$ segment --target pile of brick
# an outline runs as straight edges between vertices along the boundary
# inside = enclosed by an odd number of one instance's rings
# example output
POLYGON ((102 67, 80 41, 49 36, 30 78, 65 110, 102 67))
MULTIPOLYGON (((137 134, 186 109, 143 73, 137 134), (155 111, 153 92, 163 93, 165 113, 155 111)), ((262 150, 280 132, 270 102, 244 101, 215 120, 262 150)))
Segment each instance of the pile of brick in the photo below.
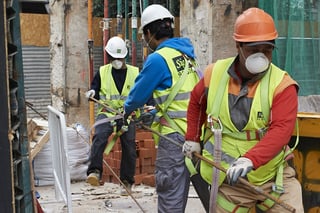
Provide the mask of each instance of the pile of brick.
MULTIPOLYGON (((142 130, 138 129, 136 133, 136 147, 137 153, 135 179, 135 184, 137 185, 144 184, 150 186, 155 186, 155 178, 154 174, 156 155, 157 150, 156 149, 154 141, 152 138, 152 133, 147 131, 142 130)), ((102 180, 104 182, 119 183, 118 179, 115 177, 114 173, 119 177, 120 173, 120 169, 121 155, 122 154, 121 147, 120 138, 118 138, 109 154, 107 155, 104 154, 104 159, 108 166, 104 165, 103 169, 102 180), (110 167, 113 171, 112 171, 107 167, 110 167)), ((112 134, 109 140, 114 136, 112 134)))

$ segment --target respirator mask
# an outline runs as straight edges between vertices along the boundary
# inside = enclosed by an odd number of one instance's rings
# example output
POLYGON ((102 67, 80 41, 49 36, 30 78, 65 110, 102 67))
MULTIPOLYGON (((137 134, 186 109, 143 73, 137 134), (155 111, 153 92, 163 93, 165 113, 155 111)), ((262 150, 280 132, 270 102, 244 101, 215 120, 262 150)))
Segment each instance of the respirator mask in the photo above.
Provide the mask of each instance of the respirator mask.
POLYGON ((252 54, 246 58, 245 58, 243 54, 241 48, 241 53, 243 57, 245 60, 245 65, 248 71, 252 74, 258 74, 263 72, 267 70, 270 64, 270 63, 269 59, 265 56, 265 54, 260 52, 252 54))
POLYGON ((116 69, 121 69, 123 65, 123 62, 120 60, 113 60, 111 63, 113 68, 116 69))

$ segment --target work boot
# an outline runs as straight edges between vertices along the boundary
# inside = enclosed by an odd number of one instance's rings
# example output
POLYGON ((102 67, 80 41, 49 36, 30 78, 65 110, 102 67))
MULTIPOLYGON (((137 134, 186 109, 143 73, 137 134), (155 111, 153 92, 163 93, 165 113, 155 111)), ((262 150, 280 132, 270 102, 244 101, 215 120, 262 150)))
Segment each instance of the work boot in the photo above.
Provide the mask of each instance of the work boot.
POLYGON ((124 183, 125 187, 121 184, 121 188, 120 195, 123 196, 127 196, 132 193, 132 184, 130 184, 126 181, 123 181, 123 185, 124 183))
POLYGON ((87 178, 86 182, 93 186, 99 186, 100 184, 100 172, 98 170, 94 170, 96 171, 90 173, 87 178))

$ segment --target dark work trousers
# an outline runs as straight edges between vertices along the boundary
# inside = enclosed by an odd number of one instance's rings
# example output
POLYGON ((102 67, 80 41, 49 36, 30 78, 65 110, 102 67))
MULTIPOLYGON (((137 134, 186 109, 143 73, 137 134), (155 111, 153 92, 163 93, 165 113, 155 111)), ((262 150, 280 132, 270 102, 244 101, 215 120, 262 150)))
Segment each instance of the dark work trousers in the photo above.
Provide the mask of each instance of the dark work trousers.
MULTIPOLYGON (((123 133, 120 137, 122 152, 121 156, 120 173, 120 181, 126 181, 130 184, 134 184, 134 179, 137 155, 136 151, 135 136, 136 135, 134 122, 131 122, 128 127, 128 131, 123 133)), ((103 160, 103 154, 108 141, 109 136, 114 132, 114 127, 111 122, 107 122, 96 126, 91 148, 90 163, 87 171, 87 175, 96 170, 99 170, 101 176, 103 168, 102 164, 103 160)), ((117 129, 118 132, 121 129, 123 122, 122 118, 117 120, 115 120, 117 129)), ((96 120, 99 120, 107 117, 103 114, 98 115, 96 120)))

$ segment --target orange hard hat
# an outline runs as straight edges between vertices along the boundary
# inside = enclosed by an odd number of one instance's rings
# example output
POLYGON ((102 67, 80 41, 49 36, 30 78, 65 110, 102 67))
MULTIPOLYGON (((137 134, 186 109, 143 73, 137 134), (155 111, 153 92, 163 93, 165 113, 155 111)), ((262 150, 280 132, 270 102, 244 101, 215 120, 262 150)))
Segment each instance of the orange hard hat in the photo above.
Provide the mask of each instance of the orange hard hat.
POLYGON ((278 35, 273 19, 269 14, 258 8, 249 8, 242 13, 237 19, 235 23, 233 36, 234 40, 241 42, 246 42, 267 41, 277 39, 278 35))

